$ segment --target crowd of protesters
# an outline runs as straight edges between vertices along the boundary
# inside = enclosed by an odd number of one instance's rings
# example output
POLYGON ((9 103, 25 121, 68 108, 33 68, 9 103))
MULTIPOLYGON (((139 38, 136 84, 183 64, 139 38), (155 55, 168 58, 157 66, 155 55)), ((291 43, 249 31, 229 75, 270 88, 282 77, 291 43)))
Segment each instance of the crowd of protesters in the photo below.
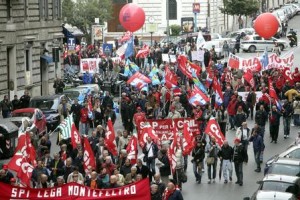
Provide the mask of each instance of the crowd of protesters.
MULTIPOLYGON (((178 78, 178 85, 181 93, 175 93, 164 84, 150 85, 148 91, 140 91, 128 84, 123 87, 119 103, 121 120, 124 130, 117 130, 116 141, 118 148, 118 156, 114 158, 105 145, 104 140, 106 132, 105 126, 109 117, 116 122, 116 115, 113 109, 113 99, 107 91, 105 95, 96 93, 90 99, 93 106, 93 117, 89 116, 87 110, 88 102, 82 106, 75 100, 73 105, 68 105, 69 113, 73 113, 75 124, 82 134, 89 135, 89 140, 96 159, 96 168, 83 169, 83 145, 79 143, 74 150, 69 140, 57 141, 60 149, 57 153, 51 151, 51 142, 47 135, 38 140, 32 134, 32 143, 37 150, 37 164, 32 175, 32 188, 45 188, 59 186, 66 183, 74 182, 88 186, 94 189, 113 188, 124 186, 148 177, 151 183, 151 192, 152 200, 179 200, 183 199, 179 189, 186 180, 185 172, 188 164, 187 156, 183 155, 180 147, 176 153, 176 175, 172 175, 167 153, 169 142, 157 144, 149 137, 143 151, 145 158, 134 163, 127 157, 126 149, 130 137, 135 132, 137 123, 150 119, 157 119, 190 117, 196 119, 199 123, 200 134, 195 136, 195 145, 190 155, 196 182, 200 185, 205 168, 207 168, 208 184, 214 184, 217 174, 217 164, 219 159, 222 163, 224 185, 233 180, 233 165, 236 173, 236 184, 243 185, 243 163, 253 161, 248 156, 248 145, 252 141, 257 168, 255 172, 261 172, 261 164, 265 147, 264 142, 277 143, 279 135, 280 118, 283 118, 284 133, 283 137, 288 138, 290 134, 290 126, 300 126, 300 74, 297 67, 292 75, 293 81, 285 81, 280 70, 275 69, 254 73, 255 88, 251 87, 243 78, 243 71, 229 68, 226 63, 222 63, 216 60, 213 49, 205 49, 203 62, 194 62, 200 67, 207 70, 202 70, 199 78, 205 85, 208 75, 208 70, 220 82, 224 96, 223 105, 215 106, 215 91, 208 84, 207 91, 212 100, 205 105, 192 106, 188 100, 194 84, 192 80, 188 80, 178 68, 177 63, 167 63, 162 61, 162 53, 173 54, 184 53, 190 58, 191 50, 195 49, 195 43, 188 43, 182 48, 172 44, 161 46, 157 44, 150 48, 149 57, 136 59, 133 55, 130 59, 140 67, 140 71, 146 75, 150 73, 154 65, 159 69, 158 76, 161 81, 164 77, 166 65, 178 78), (224 136, 230 132, 235 133, 234 145, 230 146, 227 140, 221 147, 216 143, 215 138, 209 138, 204 132, 207 122, 211 117, 215 117, 224 136), (273 86, 283 103, 281 109, 269 95, 269 78, 271 78, 273 86), (254 127, 248 127, 246 120, 255 120, 254 127), (262 96, 257 100, 255 91, 262 91, 262 96), (246 92, 246 98, 241 97, 238 92, 246 92), (269 123, 269 134, 264 130, 269 123)), ((100 72, 113 71, 123 74, 125 62, 114 62, 108 57, 102 55, 101 48, 90 46, 80 51, 81 57, 102 57, 103 61, 99 64, 100 72)), ((16 185, 16 180, 5 164, 0 172, 0 181, 16 185)), ((77 55, 68 56, 65 62, 76 62, 77 55)), ((127 81, 127 77, 121 75, 120 79, 127 81)), ((66 116, 62 112, 62 121, 66 116)), ((92 83, 97 83, 94 78, 92 83)))

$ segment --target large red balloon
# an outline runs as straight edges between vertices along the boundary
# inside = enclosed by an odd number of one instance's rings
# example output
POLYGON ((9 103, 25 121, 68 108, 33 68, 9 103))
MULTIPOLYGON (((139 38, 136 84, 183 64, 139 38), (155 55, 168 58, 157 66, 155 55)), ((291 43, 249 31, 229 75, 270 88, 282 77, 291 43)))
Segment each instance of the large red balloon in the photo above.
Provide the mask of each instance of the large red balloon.
POLYGON ((137 5, 133 3, 128 3, 130 4, 126 4, 121 10, 119 14, 119 20, 122 26, 127 30, 133 32, 138 30, 144 25, 145 19, 145 14, 144 10, 137 5))
POLYGON ((277 33, 279 25, 279 21, 277 19, 273 14, 269 13, 264 13, 260 15, 259 15, 255 21, 254 24, 254 28, 257 34, 264 38, 268 39, 275 35, 277 33))

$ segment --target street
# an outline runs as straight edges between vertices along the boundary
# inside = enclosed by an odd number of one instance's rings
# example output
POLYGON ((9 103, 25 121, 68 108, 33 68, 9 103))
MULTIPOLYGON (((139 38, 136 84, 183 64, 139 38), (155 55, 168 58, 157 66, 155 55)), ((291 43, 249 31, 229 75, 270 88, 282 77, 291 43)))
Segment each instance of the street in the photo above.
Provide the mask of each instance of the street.
MULTIPOLYGON (((208 200, 228 199, 235 200, 243 199, 243 197, 251 196, 257 188, 259 186, 255 183, 263 178, 263 172, 259 173, 254 172, 256 166, 253 153, 252 145, 251 142, 248 149, 249 159, 248 164, 244 164, 244 184, 242 187, 236 184, 235 185, 236 178, 234 168, 233 171, 233 181, 226 184, 224 184, 223 176, 220 181, 217 175, 216 183, 208 184, 207 170, 202 174, 202 184, 197 184, 193 172, 192 165, 189 158, 187 174, 189 180, 183 186, 183 191, 182 191, 184 199, 189 200, 203 199, 208 200)), ((277 144, 271 143, 270 142, 268 125, 266 125, 265 143, 264 162, 268 159, 272 156, 285 150, 294 140, 297 134, 298 129, 295 127, 291 127, 291 133, 290 138, 286 139, 283 138, 283 126, 281 121, 278 142, 277 144)), ((294 67, 299 67, 300 59, 300 49, 298 44, 298 48, 289 48, 283 51, 281 55, 284 55, 291 51, 294 51, 295 58, 294 63, 294 67)), ((297 32, 299 37, 300 29, 300 16, 298 15, 289 22, 289 28, 293 28, 297 32)), ((50 138, 52 143, 51 154, 59 151, 57 144, 56 146, 57 133, 53 133, 50 138)), ((228 131, 226 135, 230 145, 233 145, 233 140, 235 136, 235 131, 228 131)), ((123 129, 121 122, 120 116, 118 115, 114 128, 115 132, 120 129, 123 129)), ((236 54, 243 58, 247 58, 258 55, 256 53, 242 53, 236 54)), ((249 129, 251 129, 254 124, 253 120, 247 119, 249 129)), ((217 173, 219 172, 219 161, 218 166, 217 173)), ((8 160, 0 161, 6 163, 8 160)), ((264 167, 264 163, 262 165, 262 170, 264 167)), ((205 171, 207 168, 205 165, 205 171)))

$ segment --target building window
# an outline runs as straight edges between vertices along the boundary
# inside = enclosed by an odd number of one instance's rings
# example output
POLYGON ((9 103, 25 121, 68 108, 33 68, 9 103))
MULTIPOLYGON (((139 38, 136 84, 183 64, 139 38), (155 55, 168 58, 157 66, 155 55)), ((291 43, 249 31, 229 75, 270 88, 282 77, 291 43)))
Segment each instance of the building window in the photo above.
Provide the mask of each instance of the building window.
POLYGON ((46 21, 48 18, 48 14, 49 16, 48 11, 48 0, 44 0, 44 12, 45 16, 44 17, 46 21))
POLYGON ((52 15, 53 19, 57 19, 57 0, 52 0, 52 15))
POLYGON ((28 0, 24 0, 24 11, 25 19, 29 18, 28 17, 28 0))
POLYGON ((170 1, 166 0, 169 2, 169 20, 177 20, 177 0, 168 0, 170 1))
POLYGON ((26 71, 30 71, 30 64, 31 66, 30 59, 30 49, 26 49, 25 52, 25 67, 26 71))
POLYGON ((7 20, 10 21, 11 20, 12 8, 11 0, 6 0, 6 4, 7 8, 6 11, 7 9, 7 20))
POLYGON ((62 10, 61 0, 57 0, 57 18, 60 19, 62 18, 62 11, 61 8, 62 10))
POLYGON ((44 19, 45 13, 45 6, 44 2, 45 4, 44 0, 39 0, 39 10, 40 20, 44 19))

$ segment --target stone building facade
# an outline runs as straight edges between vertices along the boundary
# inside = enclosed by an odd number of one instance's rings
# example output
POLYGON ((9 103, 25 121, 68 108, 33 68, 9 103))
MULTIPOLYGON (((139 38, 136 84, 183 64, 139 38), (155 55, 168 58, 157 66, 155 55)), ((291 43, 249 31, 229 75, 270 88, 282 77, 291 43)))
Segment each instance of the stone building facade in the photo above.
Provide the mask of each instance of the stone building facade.
POLYGON ((52 48, 60 48, 64 35, 62 34, 61 5, 61 0, 1 0, 0 3, 0 101, 4 95, 9 95, 11 100, 16 93, 20 97, 27 88, 31 96, 45 95, 53 92, 53 82, 56 75, 60 76, 60 62, 54 63, 52 56, 52 48))

